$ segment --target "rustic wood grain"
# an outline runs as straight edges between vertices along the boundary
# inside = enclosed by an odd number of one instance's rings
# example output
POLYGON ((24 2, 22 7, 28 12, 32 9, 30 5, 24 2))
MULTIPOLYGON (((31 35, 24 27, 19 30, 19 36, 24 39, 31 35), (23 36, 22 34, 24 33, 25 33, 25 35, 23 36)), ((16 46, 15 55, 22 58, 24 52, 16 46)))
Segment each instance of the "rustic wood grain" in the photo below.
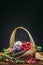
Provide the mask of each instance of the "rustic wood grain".
POLYGON ((39 61, 41 62, 37 62, 32 64, 21 64, 23 63, 19 64, 10 63, 4 62, 0 62, 0 65, 43 65, 43 62, 39 61))

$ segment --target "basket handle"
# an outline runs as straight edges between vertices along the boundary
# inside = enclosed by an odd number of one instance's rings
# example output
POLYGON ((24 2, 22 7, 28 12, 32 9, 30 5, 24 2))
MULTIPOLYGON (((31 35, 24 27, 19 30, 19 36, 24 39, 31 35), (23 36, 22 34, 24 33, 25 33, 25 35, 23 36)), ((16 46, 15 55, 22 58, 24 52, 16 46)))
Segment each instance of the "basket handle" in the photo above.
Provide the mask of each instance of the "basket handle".
POLYGON ((34 47, 35 45, 35 43, 30 33, 26 28, 22 27, 18 27, 14 29, 12 33, 10 38, 10 42, 9 46, 12 47, 14 46, 15 38, 16 31, 19 29, 22 29, 28 33, 30 40, 30 41, 34 47))

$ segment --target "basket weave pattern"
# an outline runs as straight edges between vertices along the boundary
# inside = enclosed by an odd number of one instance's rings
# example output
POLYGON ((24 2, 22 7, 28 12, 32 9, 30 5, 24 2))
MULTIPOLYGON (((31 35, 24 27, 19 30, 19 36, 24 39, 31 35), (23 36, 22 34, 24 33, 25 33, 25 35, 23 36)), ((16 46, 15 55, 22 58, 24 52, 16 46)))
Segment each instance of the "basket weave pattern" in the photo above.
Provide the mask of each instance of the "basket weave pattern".
POLYGON ((22 27, 18 27, 14 29, 11 35, 10 40, 10 45, 8 46, 13 47, 14 45, 15 39, 15 35, 17 30, 20 29, 25 30, 23 31, 27 32, 28 35, 30 39, 31 45, 32 46, 30 50, 26 51, 23 55, 19 56, 20 57, 28 55, 33 53, 36 52, 35 43, 30 33, 26 28, 22 27))

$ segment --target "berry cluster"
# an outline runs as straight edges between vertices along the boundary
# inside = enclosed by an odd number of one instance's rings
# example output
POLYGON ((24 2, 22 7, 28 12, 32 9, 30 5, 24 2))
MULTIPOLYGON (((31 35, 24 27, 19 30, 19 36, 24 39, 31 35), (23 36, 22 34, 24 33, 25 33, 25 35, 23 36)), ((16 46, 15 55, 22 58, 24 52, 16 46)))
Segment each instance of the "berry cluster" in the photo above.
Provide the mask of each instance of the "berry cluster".
MULTIPOLYGON (((14 52, 16 55, 16 56, 20 54, 21 54, 22 50, 26 51, 31 49, 31 42, 23 42, 17 41, 14 46, 13 48, 8 48, 9 53, 10 52, 14 52), (19 52, 20 52, 20 53, 19 54, 19 52)), ((35 63, 36 61, 37 60, 32 57, 29 56, 25 57, 25 60, 23 60, 27 63, 35 63)))
POLYGON ((30 58, 25 61, 30 64, 31 63, 35 63, 36 61, 36 59, 34 58, 30 58))
POLYGON ((13 52, 18 52, 16 51, 20 52, 18 51, 23 50, 25 51, 26 49, 26 51, 31 49, 31 43, 30 42, 27 42, 23 43, 21 45, 19 44, 20 45, 16 44, 17 45, 13 47, 13 52))
POLYGON ((24 42, 26 43, 22 43, 21 48, 24 50, 30 50, 31 48, 31 43, 29 42, 24 42))

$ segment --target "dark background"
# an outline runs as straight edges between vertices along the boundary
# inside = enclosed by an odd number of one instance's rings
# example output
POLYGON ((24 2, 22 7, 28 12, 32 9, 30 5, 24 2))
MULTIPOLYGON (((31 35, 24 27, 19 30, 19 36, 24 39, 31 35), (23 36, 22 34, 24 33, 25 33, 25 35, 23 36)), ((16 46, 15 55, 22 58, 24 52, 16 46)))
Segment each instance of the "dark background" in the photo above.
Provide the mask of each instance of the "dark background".
MULTIPOLYGON (((27 2, 24 0, 23 2, 21 1, 16 2, 18 1, 14 2, 16 1, 10 1, 12 0, 8 1, 10 0, 4 1, 4 0, 0 2, 0 50, 1 52, 4 47, 7 48, 8 48, 9 44, 9 42, 10 36, 14 28, 16 28, 18 26, 22 26, 27 28, 30 32, 33 37, 34 40, 36 44, 42 46, 43 48, 43 2, 41 0, 37 1, 39 0, 35 1, 27 1, 27 2)), ((42 50, 43 52, 43 49, 42 50)))

